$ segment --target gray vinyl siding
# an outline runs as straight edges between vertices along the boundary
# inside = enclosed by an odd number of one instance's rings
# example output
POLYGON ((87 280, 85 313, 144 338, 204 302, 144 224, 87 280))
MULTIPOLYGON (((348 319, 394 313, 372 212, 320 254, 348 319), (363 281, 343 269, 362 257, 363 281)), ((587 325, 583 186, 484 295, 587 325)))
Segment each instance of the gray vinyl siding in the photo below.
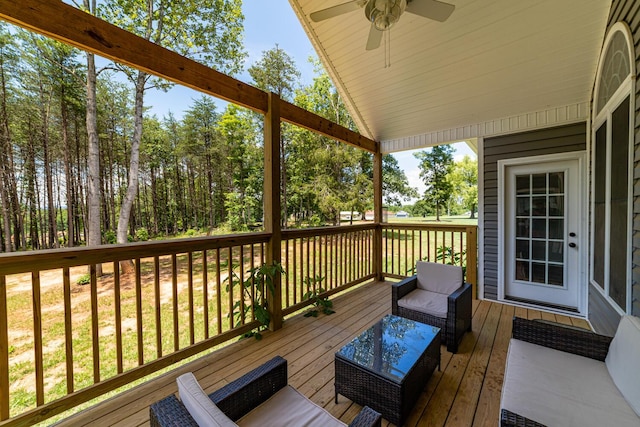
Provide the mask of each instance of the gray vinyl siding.
MULTIPOLYGON (((634 134, 633 199, 632 259, 632 314, 640 317, 640 82, 636 81, 635 94, 634 134)), ((613 0, 608 21, 608 29, 617 22, 624 21, 629 25, 633 37, 636 65, 636 73, 640 73, 640 2, 636 0, 613 0)), ((592 324, 606 317, 612 319, 621 317, 605 302, 601 305, 597 298, 592 305, 590 300, 589 316, 592 324)), ((593 294, 597 292, 589 292, 593 294)))
POLYGON ((579 151, 586 151, 586 122, 566 126, 543 129, 524 133, 514 134, 484 139, 483 149, 484 155, 483 159, 484 173, 483 177, 484 193, 483 201, 484 207, 483 225, 484 257, 484 298, 497 300, 498 280, 498 177, 497 162, 500 160, 579 151))

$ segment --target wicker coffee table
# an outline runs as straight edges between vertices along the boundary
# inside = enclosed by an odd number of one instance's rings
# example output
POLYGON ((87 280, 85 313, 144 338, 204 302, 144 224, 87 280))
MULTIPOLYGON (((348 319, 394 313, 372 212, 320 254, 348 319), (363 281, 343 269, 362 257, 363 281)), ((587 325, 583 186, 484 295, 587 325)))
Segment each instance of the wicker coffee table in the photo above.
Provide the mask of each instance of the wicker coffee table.
POLYGON ((440 363, 440 329, 438 328, 393 315, 387 315, 367 330, 340 349, 335 355, 335 398, 337 403, 338 393, 363 406, 367 405, 381 413, 385 419, 399 426, 403 424, 415 404, 425 385, 435 369, 440 363))

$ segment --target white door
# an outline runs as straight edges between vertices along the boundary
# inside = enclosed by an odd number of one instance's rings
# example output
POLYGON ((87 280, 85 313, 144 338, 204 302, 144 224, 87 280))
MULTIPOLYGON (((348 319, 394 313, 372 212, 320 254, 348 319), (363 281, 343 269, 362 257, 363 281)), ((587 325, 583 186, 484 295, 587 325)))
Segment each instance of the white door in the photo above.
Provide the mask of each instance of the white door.
POLYGON ((505 165, 504 174, 503 258, 504 276, 504 299, 580 312, 580 284, 582 275, 581 266, 583 240, 580 216, 582 206, 581 163, 576 158, 559 161, 511 165, 505 165))

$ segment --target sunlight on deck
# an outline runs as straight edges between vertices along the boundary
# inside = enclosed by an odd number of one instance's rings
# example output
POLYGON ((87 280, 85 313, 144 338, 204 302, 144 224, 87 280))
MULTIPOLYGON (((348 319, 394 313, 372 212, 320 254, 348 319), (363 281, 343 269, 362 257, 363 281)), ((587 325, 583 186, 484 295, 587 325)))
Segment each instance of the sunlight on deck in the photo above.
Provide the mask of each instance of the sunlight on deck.
MULTIPOLYGON (((149 404, 176 392, 175 376, 192 370, 208 394, 277 354, 288 360, 289 383, 318 404, 348 424, 360 410, 360 406, 342 396, 334 403, 334 353, 356 335, 374 323, 391 309, 391 291, 388 282, 378 282, 362 286, 344 295, 333 298, 336 314, 314 318, 295 317, 285 321, 283 328, 275 333, 266 333, 261 341, 250 339, 242 340, 111 399, 61 422, 63 426, 99 425, 128 426, 149 425, 149 404)), ((508 343, 511 333, 511 320, 514 315, 527 318, 541 318, 588 328, 588 324, 583 320, 486 301, 473 301, 473 332, 465 335, 457 354, 453 355, 442 346, 442 371, 436 371, 427 384, 405 426, 494 426, 498 423, 501 385, 508 343)), ((383 420, 383 426, 393 425, 383 420)))

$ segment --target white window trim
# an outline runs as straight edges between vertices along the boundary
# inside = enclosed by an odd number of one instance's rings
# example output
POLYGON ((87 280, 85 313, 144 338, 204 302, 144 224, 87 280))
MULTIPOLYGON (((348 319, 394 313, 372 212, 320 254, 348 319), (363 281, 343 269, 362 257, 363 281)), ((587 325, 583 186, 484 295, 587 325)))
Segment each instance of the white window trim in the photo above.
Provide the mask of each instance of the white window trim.
MULTIPOLYGON (((600 55, 594 87, 593 105, 591 125, 589 154, 591 161, 591 165, 589 174, 591 183, 590 194, 590 217, 589 268, 589 281, 593 288, 620 314, 631 313, 632 305, 632 261, 633 249, 632 245, 633 225, 633 166, 634 142, 635 78, 636 74, 634 45, 631 30, 625 22, 617 22, 609 29, 600 55), (595 133, 603 123, 611 120, 612 113, 628 96, 630 101, 629 115, 628 173, 627 230, 627 258, 626 262, 628 271, 626 287, 626 307, 620 307, 609 295, 610 288, 608 280, 609 274, 609 258, 605 257, 604 274, 605 280, 604 289, 593 280, 594 226, 593 216, 595 209, 595 204, 593 195, 595 191, 594 170, 593 166, 595 159, 595 133), (626 41, 630 66, 630 73, 621 84, 613 95, 601 109, 599 113, 597 113, 600 82, 605 57, 614 35, 619 32, 623 34, 626 41)), ((606 203, 605 212, 606 224, 610 223, 610 184, 611 164, 609 160, 606 165, 606 178, 605 197, 606 203)), ((611 159, 611 128, 607 127, 606 155, 607 159, 611 159)), ((610 244, 608 228, 605 233, 605 254, 609 254, 610 244)))

